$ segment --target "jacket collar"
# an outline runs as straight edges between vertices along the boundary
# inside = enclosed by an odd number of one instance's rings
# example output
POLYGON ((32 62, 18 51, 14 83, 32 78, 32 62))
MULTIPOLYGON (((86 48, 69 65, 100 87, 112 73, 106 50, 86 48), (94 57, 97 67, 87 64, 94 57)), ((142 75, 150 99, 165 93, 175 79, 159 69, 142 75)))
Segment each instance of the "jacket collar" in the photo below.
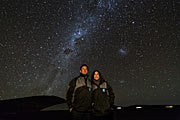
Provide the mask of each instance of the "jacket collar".
POLYGON ((86 80, 88 78, 88 74, 84 75, 85 74, 80 73, 80 76, 85 78, 86 80))

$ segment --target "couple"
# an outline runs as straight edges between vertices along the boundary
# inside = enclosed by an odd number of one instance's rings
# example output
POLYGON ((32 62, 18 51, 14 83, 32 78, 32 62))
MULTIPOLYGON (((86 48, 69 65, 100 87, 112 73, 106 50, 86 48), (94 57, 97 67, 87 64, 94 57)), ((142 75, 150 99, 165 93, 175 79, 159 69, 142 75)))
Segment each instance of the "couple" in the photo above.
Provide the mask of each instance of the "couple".
POLYGON ((67 98, 67 102, 69 109, 69 110, 72 114, 73 120, 88 120, 93 119, 98 120, 113 119, 111 118, 111 108, 114 102, 114 94, 112 89, 106 81, 102 78, 101 73, 97 70, 96 70, 93 72, 91 80, 88 77, 88 66, 85 64, 83 64, 80 68, 80 75, 72 80, 69 85, 69 86, 66 97, 67 98))

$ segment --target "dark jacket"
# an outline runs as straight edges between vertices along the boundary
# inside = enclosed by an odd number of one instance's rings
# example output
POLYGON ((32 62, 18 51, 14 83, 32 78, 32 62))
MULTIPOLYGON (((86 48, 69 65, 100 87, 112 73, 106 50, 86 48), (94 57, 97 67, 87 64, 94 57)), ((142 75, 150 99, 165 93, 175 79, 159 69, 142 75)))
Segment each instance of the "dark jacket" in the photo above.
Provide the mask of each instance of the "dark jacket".
POLYGON ((69 87, 69 88, 66 95, 68 107, 71 108, 73 108, 73 110, 84 112, 90 112, 92 107, 92 103, 91 105, 92 99, 91 101, 92 95, 92 89, 90 80, 89 80, 87 75, 85 76, 81 74, 81 75, 75 78, 70 82, 69 87))
POLYGON ((100 85, 98 85, 92 81, 92 90, 93 88, 92 98, 94 113, 95 115, 100 116, 107 114, 110 110, 113 104, 114 104, 114 100, 115 96, 114 95, 113 90, 109 84, 104 80, 101 80, 99 84, 100 85))

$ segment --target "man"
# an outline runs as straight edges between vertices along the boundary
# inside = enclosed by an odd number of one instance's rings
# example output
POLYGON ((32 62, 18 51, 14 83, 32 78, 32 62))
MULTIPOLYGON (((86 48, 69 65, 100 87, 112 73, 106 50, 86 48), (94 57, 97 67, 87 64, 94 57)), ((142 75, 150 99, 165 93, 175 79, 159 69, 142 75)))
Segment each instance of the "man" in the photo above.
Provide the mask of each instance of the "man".
POLYGON ((69 110, 72 114, 73 120, 90 120, 91 118, 92 105, 91 100, 91 96, 92 92, 90 79, 88 77, 88 66, 85 64, 83 64, 80 68, 80 75, 72 80, 69 84, 69 88, 66 95, 67 100, 67 104, 69 108, 69 110))

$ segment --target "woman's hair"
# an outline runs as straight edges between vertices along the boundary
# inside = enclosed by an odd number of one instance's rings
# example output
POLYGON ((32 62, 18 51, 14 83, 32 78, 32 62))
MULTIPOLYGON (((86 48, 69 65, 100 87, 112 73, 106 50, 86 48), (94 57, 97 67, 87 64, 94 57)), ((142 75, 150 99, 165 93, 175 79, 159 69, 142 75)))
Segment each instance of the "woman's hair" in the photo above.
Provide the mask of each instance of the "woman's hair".
POLYGON ((95 72, 98 72, 99 74, 99 78, 102 82, 104 80, 100 71, 98 70, 94 70, 91 77, 91 80, 94 80, 94 76, 95 72))

